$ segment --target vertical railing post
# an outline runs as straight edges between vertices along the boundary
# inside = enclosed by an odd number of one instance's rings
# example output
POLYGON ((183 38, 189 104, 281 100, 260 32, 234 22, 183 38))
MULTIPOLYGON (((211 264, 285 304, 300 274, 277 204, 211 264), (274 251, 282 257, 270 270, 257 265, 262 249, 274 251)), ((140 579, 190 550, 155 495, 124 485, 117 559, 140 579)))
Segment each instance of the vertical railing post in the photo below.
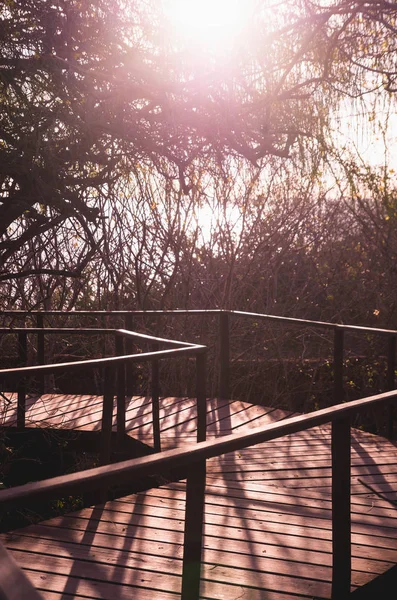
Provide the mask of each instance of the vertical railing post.
POLYGON ((191 465, 188 471, 186 489, 186 505, 184 539, 183 568, 182 575, 182 587, 181 600, 199 600, 200 592, 200 579, 204 510, 206 467, 205 459, 195 464, 191 465))
MULTIPOLYGON (((45 349, 44 326, 44 321, 42 313, 37 313, 36 322, 37 328, 44 330, 37 333, 37 365, 45 365, 45 349)), ((44 394, 45 388, 45 378, 44 374, 38 374, 37 381, 38 390, 38 394, 44 394)))
POLYGON ((112 432, 113 410, 114 389, 115 377, 114 367, 106 366, 104 369, 103 380, 104 378, 103 389, 102 425, 101 430, 101 438, 100 461, 102 465, 109 464, 111 455, 111 442, 112 432))
MULTIPOLYGON (((154 444, 154 448, 157 453, 161 451, 160 417, 159 398, 159 363, 158 359, 154 359, 151 363, 151 384, 152 406, 153 435, 154 444)), ((156 342, 152 347, 152 351, 155 352, 159 350, 159 346, 156 342)))
MULTIPOLYGON (((17 386, 17 429, 25 429, 26 413, 26 382, 25 377, 22 376, 19 380, 17 386)), ((27 332, 20 332, 18 335, 18 362, 20 367, 26 366, 27 360, 27 332)))
POLYGON ((220 364, 219 383, 219 397, 223 399, 230 399, 230 351, 229 328, 229 314, 223 311, 219 313, 219 325, 220 347, 219 366, 220 364))
MULTIPOLYGON (((126 408, 125 404, 126 400, 125 385, 125 370, 126 368, 124 363, 120 363, 117 367, 117 444, 121 450, 125 435, 125 416, 126 408)), ((124 356, 124 338, 120 335, 116 333, 115 338, 115 344, 116 356, 124 356)))
POLYGON ((206 400, 206 350, 199 352, 196 356, 196 383, 197 405, 197 442, 206 441, 206 415, 207 411, 206 400))
MULTIPOLYGON (((132 364, 130 365, 126 365, 126 391, 127 395, 132 396, 134 392, 133 385, 134 387, 134 376, 132 364)), ((127 355, 132 355, 134 352, 133 340, 131 337, 127 337, 125 341, 125 351, 127 355)), ((125 315, 125 329, 133 332, 133 314, 129 313, 125 315)))
MULTIPOLYGON (((388 353, 387 376, 387 390, 390 391, 395 389, 395 364, 396 342, 396 337, 393 336, 388 338, 388 353)), ((388 406, 387 427, 387 436, 389 440, 394 440, 394 406, 392 402, 389 402, 388 406)))
POLYGON ((333 399, 333 404, 335 405, 340 403, 344 400, 343 377, 344 344, 344 330, 335 325, 334 332, 334 349, 333 366, 334 376, 333 399))
POLYGON ((351 493, 350 489, 351 453, 350 428, 350 416, 338 419, 332 422, 332 551, 332 600, 344 600, 350 593, 351 571, 351 493))
MULTIPOLYGON (((106 334, 102 332, 102 357, 105 358, 107 354, 107 345, 106 334)), ((101 329, 105 329, 107 324, 105 315, 101 315, 100 318, 100 327, 101 329)))

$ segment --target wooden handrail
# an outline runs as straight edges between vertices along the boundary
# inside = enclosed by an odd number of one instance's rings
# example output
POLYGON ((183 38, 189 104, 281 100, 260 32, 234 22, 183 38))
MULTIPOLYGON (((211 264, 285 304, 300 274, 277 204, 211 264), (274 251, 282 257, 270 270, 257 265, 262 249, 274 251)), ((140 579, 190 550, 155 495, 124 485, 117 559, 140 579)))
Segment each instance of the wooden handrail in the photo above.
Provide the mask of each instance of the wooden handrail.
MULTIPOLYGON (((138 338, 155 340, 151 335, 146 338, 144 334, 131 333, 133 316, 202 315, 219 315, 219 387, 218 396, 224 398, 230 398, 230 376, 229 317, 233 316, 274 322, 275 323, 313 327, 334 330, 334 404, 343 400, 343 371, 344 355, 343 348, 344 332, 363 333, 385 336, 391 339, 397 337, 397 330, 342 324, 265 314, 234 310, 210 309, 197 310, 181 309, 174 310, 124 311, 70 311, 67 315, 78 316, 94 315, 103 317, 112 315, 123 316, 127 329, 123 330, 119 329, 127 338, 126 348, 127 354, 131 355, 131 341, 134 335, 138 338)), ((17 316, 35 315, 38 319, 40 315, 66 315, 61 311, 0 311, 0 315, 17 316)), ((389 437, 393 437, 393 428, 394 416, 391 408, 388 412, 388 428, 389 437)), ((392 350, 388 352, 388 371, 395 358, 390 355, 395 347, 391 341, 392 350)), ((37 332, 41 340, 43 339, 43 330, 31 328, 30 331, 37 332)), ((131 372, 127 378, 127 388, 131 389, 131 372)), ((170 340, 157 339, 163 343, 173 344, 170 340)), ((92 329, 82 329, 81 332, 93 333, 92 329)), ((179 345, 188 345, 188 342, 180 342, 179 345)), ((6 329, 0 329, 0 333, 9 331, 6 329)), ((59 332, 59 329, 52 329, 53 333, 59 332)), ((110 333, 115 330, 102 330, 110 333)), ((68 331, 72 333, 74 329, 68 328, 68 331)), ((16 327, 13 331, 19 331, 16 327)))
POLYGON ((104 328, 57 328, 49 327, 37 328, 31 327, 27 328, 15 327, 10 327, 8 328, 0 328, 0 334, 6 335, 23 333, 30 334, 51 334, 90 335, 115 334, 124 337, 147 341, 153 343, 161 343, 165 345, 190 348, 198 346, 196 344, 179 340, 167 339, 124 329, 104 328))
POLYGON ((46 365, 35 365, 26 367, 5 369, 0 369, 0 376, 14 375, 27 376, 37 373, 51 374, 57 372, 67 370, 76 370, 89 367, 95 368, 123 364, 130 362, 135 363, 148 362, 154 359, 169 358, 179 355, 196 355, 207 350, 206 346, 200 345, 193 345, 191 346, 138 354, 111 357, 68 362, 46 365))
POLYGON ((126 337, 153 342, 162 343, 166 345, 174 346, 191 347, 196 346, 196 344, 178 340, 163 338, 124 329, 106 328, 61 328, 45 327, 41 328, 29 327, 24 328, 20 327, 12 327, 4 328, 0 328, 0 334, 6 335, 11 334, 25 333, 30 334, 59 334, 84 335, 117 334, 126 337))
POLYGON ((397 330, 393 330, 364 326, 360 326, 297 318, 234 310, 222 309, 176 309, 172 310, 139 310, 81 311, 70 311, 66 313, 63 311, 36 311, 0 310, 0 315, 9 316, 25 316, 41 314, 51 316, 122 316, 135 315, 140 316, 195 315, 202 315, 206 314, 219 315, 220 313, 264 320, 268 320, 281 323, 288 323, 294 325, 306 325, 321 328, 331 329, 340 328, 346 331, 351 331, 361 333, 370 333, 388 336, 393 335, 397 336, 397 330))
MULTIPOLYGON (((219 315, 219 385, 218 396, 225 399, 230 398, 230 353, 229 330, 229 316, 234 316, 275 322, 285 324, 316 327, 334 330, 334 352, 333 403, 336 404, 344 400, 343 370, 344 366, 344 332, 368 333, 387 336, 389 345, 388 352, 388 365, 387 388, 392 389, 393 383, 397 331, 384 329, 332 323, 242 311, 213 309, 205 310, 184 310, 178 309, 162 311, 70 311, 69 315, 98 315, 102 317, 109 315, 123 315, 127 329, 69 328, 43 328, 43 315, 64 315, 63 311, 0 311, 4 315, 35 315, 39 327, 33 328, 0 328, 0 334, 17 333, 27 332, 38 335, 38 364, 44 364, 44 334, 51 334, 114 334, 125 337, 125 356, 133 357, 132 339, 138 339, 173 347, 196 348, 196 344, 157 337, 132 331, 133 315, 163 315, 214 314, 219 315)), ((388 406, 387 431, 389 439, 393 439, 394 431, 394 413, 393 406, 388 406)), ((130 396, 133 392, 132 379, 133 375, 132 370, 128 369, 126 379, 126 391, 130 396)), ((36 373, 39 379, 39 389, 44 392, 44 379, 46 372, 37 369, 36 373)))
POLYGON ((121 335, 125 337, 129 337, 148 341, 152 343, 162 343, 166 345, 188 347, 194 347, 198 345, 196 344, 177 340, 173 340, 140 333, 133 331, 122 329, 114 330, 116 334, 121 335))
POLYGON ((35 482, 0 491, 0 506, 9 507, 16 503, 24 502, 29 498, 39 499, 44 496, 53 497, 60 492, 67 494, 86 489, 93 489, 122 482, 131 481, 131 477, 138 478, 143 475, 152 475, 218 456, 309 429, 321 425, 329 423, 367 409, 371 406, 397 399, 397 389, 366 398, 285 419, 281 421, 252 429, 248 432, 225 435, 218 439, 198 443, 188 449, 176 449, 164 451, 162 453, 124 461, 79 472, 57 477, 39 482, 35 482))
MULTIPOLYGON (((205 482, 205 459, 217 456, 281 437, 327 423, 332 422, 332 516, 333 566, 332 599, 347 598, 350 589, 351 555, 350 500, 350 420, 352 415, 376 404, 385 403, 389 406, 390 423, 388 430, 392 432, 393 407, 397 397, 395 390, 295 417, 241 434, 225 436, 215 441, 205 442, 205 420, 205 346, 140 334, 132 331, 132 315, 216 314, 220 316, 220 338, 221 390, 226 398, 229 394, 229 316, 238 316, 296 325, 332 329, 334 333, 334 403, 343 400, 343 355, 344 335, 346 331, 383 335, 389 337, 388 364, 388 387, 393 388, 397 331, 366 327, 346 325, 230 310, 177 310, 171 311, 78 311, 68 314, 93 315, 124 315, 127 329, 19 328, 0 329, 0 333, 19 333, 22 359, 26 335, 30 332, 42 336, 46 333, 112 333, 125 340, 126 354, 118 352, 116 357, 69 362, 56 365, 37 366, 0 370, 0 375, 20 374, 22 383, 30 373, 46 374, 68 369, 102 367, 107 372, 104 399, 104 414, 110 423, 114 373, 128 363, 152 361, 155 365, 159 359, 183 355, 196 355, 197 376, 198 444, 188 450, 171 450, 149 457, 122 462, 23 486, 0 492, 0 506, 14 506, 32 499, 49 498, 96 488, 104 488, 129 481, 133 478, 163 473, 171 469, 190 466, 187 479, 187 495, 182 593, 182 599, 199 598, 201 541, 205 482), (171 349, 139 354, 128 352, 133 338, 168 345, 171 349)), ((122 398, 123 377, 118 375, 118 397, 122 398)), ((109 428, 103 442, 109 447, 109 428)), ((22 314, 12 311, 0 311, 0 314, 22 314)), ((43 314, 64 315, 60 310, 43 314)), ((160 450, 159 431, 156 444, 160 450)), ((31 311, 23 314, 36 314, 40 311, 31 311)), ((155 397, 159 395, 155 384, 155 397)))
POLYGON ((0 334, 6 335, 9 334, 15 334, 25 332, 29 334, 35 334, 44 333, 45 335, 50 334, 69 334, 82 335, 91 334, 95 335, 104 334, 114 334, 116 330, 108 328, 107 329, 89 328, 57 328, 49 327, 39 328, 31 327, 27 328, 15 327, 11 327, 7 328, 0 328, 0 334))
MULTIPOLYGON (((117 316, 123 316, 127 329, 119 329, 126 337, 126 354, 131 355, 131 342, 134 336, 143 339, 150 339, 154 341, 155 337, 131 332, 134 316, 201 315, 219 315, 219 397, 230 398, 230 371, 229 366, 230 358, 229 335, 229 317, 233 316, 284 324, 304 326, 326 329, 334 331, 334 404, 343 400, 343 368, 344 358, 343 345, 345 332, 386 336, 390 340, 397 337, 397 330, 341 324, 243 311, 215 309, 195 310, 181 309, 174 310, 124 311, 70 311, 67 315, 74 316, 94 315, 103 317, 112 315, 117 316)), ((0 315, 16 316, 29 315, 40 317, 40 324, 43 324, 42 315, 65 315, 63 311, 0 311, 0 315)), ((388 412, 388 432, 390 439, 393 435, 393 425, 394 419, 393 412, 390 408, 388 412)), ((394 361, 392 354, 396 344, 391 340, 388 354, 388 371, 394 361)), ((31 333, 37 332, 40 340, 43 340, 43 329, 30 328, 31 333)), ((6 333, 11 330, 16 332, 22 329, 9 327, 9 329, 0 329, 0 333, 6 333)), ((89 334, 99 330, 84 328, 75 332, 85 332, 89 334)), ((55 328, 51 329, 47 328, 46 333, 58 333, 63 329, 55 328)), ((131 372, 127 377, 127 388, 131 391, 131 372)), ((172 344, 178 342, 157 338, 161 343, 172 344)), ((74 333, 73 328, 64 328, 64 332, 74 333)), ((101 329, 105 333, 111 333, 115 330, 101 329)), ((179 342, 179 345, 187 346, 188 342, 179 342)))
MULTIPOLYGON (((24 430, 26 411, 26 396, 25 381, 31 375, 39 375, 43 383, 40 387, 44 388, 44 377, 47 375, 61 372, 92 368, 102 368, 104 377, 104 386, 102 410, 101 445, 101 464, 110 463, 113 404, 113 396, 117 394, 117 444, 122 448, 125 431, 125 407, 126 387, 125 366, 137 363, 151 362, 157 366, 160 359, 175 358, 181 356, 196 356, 197 385, 197 441, 206 440, 206 390, 205 355, 208 347, 202 345, 161 338, 122 329, 51 329, 20 328, 4 331, 10 333, 18 335, 20 365, 25 365, 27 356, 26 343, 28 333, 64 333, 111 333, 115 335, 116 356, 112 357, 67 362, 45 365, 24 366, 0 370, 0 377, 5 378, 18 375, 17 427, 24 430), (149 341, 158 348, 159 344, 171 346, 171 349, 159 350, 137 354, 126 354, 122 342, 125 338, 149 341)), ((153 429, 155 450, 160 451, 160 419, 158 389, 158 367, 155 371, 157 385, 155 386, 156 396, 152 398, 153 429)), ((45 389, 40 389, 39 393, 43 393, 45 389)))
POLYGON ((76 315, 85 316, 109 316, 114 315, 118 316, 137 315, 143 315, 154 316, 172 314, 178 315, 201 314, 217 314, 224 311, 221 309, 171 309, 167 310, 85 310, 72 310, 67 312, 59 310, 50 311, 30 310, 0 310, 0 315, 13 316, 27 316, 41 314, 51 316, 72 316, 76 315))
POLYGON ((332 524, 333 560, 332 600, 346 599, 350 591, 351 559, 350 484, 350 416, 377 404, 397 400, 396 390, 283 420, 279 422, 256 428, 248 433, 232 434, 213 441, 201 442, 186 450, 177 449, 146 457, 121 462, 38 482, 30 483, 0 492, 0 505, 5 509, 26 504, 28 500, 49 499, 57 496, 122 484, 143 476, 163 473, 172 469, 196 465, 188 471, 182 590, 182 600, 198 599, 200 586, 200 564, 197 559, 201 554, 201 544, 205 487, 205 460, 217 456, 332 422, 332 524))
POLYGON ((62 328, 46 327, 41 328, 31 327, 11 327, 5 328, 0 328, 0 334, 4 335, 21 333, 34 334, 42 333, 47 334, 61 334, 82 335, 91 334, 95 335, 106 334, 119 334, 119 335, 153 342, 157 342, 172 345, 179 345, 188 347, 196 345, 188 342, 158 337, 124 329, 106 328, 74 328, 66 327, 62 328))
POLYGON ((281 323, 288 323, 294 325, 306 325, 318 328, 335 329, 341 329, 345 331, 349 331, 361 333, 370 333, 388 336, 393 335, 397 335, 397 330, 391 330, 380 328, 376 328, 364 326, 359 326, 319 321, 308 320, 304 319, 271 315, 241 311, 230 310, 225 312, 234 315, 261 320, 268 320, 281 323))

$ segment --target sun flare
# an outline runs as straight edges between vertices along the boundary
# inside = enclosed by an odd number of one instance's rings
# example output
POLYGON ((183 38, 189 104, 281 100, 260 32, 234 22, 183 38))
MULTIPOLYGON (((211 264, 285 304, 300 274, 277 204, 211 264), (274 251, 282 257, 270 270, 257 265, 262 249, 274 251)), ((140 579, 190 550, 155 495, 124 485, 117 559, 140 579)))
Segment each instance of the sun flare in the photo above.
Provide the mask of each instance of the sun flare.
POLYGON ((164 12, 171 28, 174 33, 194 43, 221 49, 233 43, 239 36, 245 28, 249 18, 250 10, 250 4, 249 0, 245 2, 238 0, 164 0, 164 12))

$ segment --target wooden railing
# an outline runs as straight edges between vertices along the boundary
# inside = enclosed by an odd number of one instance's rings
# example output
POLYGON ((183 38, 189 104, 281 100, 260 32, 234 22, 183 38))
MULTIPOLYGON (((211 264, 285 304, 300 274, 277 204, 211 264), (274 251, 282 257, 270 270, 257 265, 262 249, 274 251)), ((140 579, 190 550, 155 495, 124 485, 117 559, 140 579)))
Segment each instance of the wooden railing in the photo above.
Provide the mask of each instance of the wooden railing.
POLYGON ((397 391, 392 391, 367 398, 324 409, 253 429, 248 433, 228 435, 217 440, 198 443, 187 450, 171 450, 147 457, 129 460, 47 480, 0 491, 0 506, 4 509, 20 506, 28 506, 29 502, 83 492, 87 490, 107 488, 115 484, 129 483, 143 476, 158 475, 173 469, 184 467, 187 473, 186 504, 181 598, 185 600, 195 600, 199 598, 206 472, 205 460, 272 440, 328 423, 332 423, 331 444, 332 472, 332 600, 342 600, 348 597, 350 592, 351 572, 350 447, 350 421, 352 416, 373 406, 396 401, 397 391))
MULTIPOLYGON (((224 311, 228 315, 233 315, 243 317, 248 319, 263 320, 271 322, 300 326, 304 325, 313 328, 332 330, 334 335, 333 348, 334 384, 334 404, 339 403, 343 396, 343 374, 345 333, 349 332, 361 334, 366 334, 377 335, 388 338, 388 357, 387 380, 388 390, 394 389, 395 378, 394 374, 395 368, 395 355, 397 331, 377 328, 340 324, 318 321, 313 321, 302 319, 269 315, 239 311, 224 311)), ((224 323, 223 328, 227 337, 228 325, 224 323)), ((229 345, 225 343, 226 349, 229 345)), ((225 360, 225 365, 229 362, 225 360)), ((224 379, 228 380, 227 375, 224 379)))
MULTIPOLYGON (((357 326, 271 315, 241 311, 213 309, 205 310, 183 310, 148 311, 71 311, 67 313, 60 311, 0 311, 0 316, 21 317, 25 316, 36 320, 38 341, 38 364, 44 364, 43 320, 44 316, 94 316, 104 318, 113 316, 124 319, 125 330, 133 331, 135 318, 144 316, 165 318, 169 316, 197 316, 202 315, 217 316, 219 320, 218 332, 219 350, 218 397, 225 399, 230 399, 230 318, 252 319, 292 326, 305 326, 318 329, 333 331, 333 404, 338 404, 344 400, 344 378, 345 338, 348 332, 365 335, 369 334, 387 338, 387 364, 386 389, 391 390, 395 389, 396 348, 397 331, 378 328, 357 326)), ((395 415, 393 405, 389 404, 387 408, 387 423, 386 432, 389 439, 393 439, 395 415)), ((132 338, 126 338, 125 349, 127 354, 132 354, 132 338)), ((126 378, 127 390, 132 390, 131 375, 129 371, 126 378)), ((48 327, 45 332, 51 332, 48 327)), ((88 331, 84 329, 79 331, 88 331)))
MULTIPOLYGON (((19 336, 20 362, 26 359, 26 336, 30 333, 38 336, 38 362, 44 362, 44 335, 48 333, 111 334, 116 336, 116 357, 49 365, 40 365, 0 371, 0 376, 17 375, 21 378, 18 393, 18 425, 24 426, 25 410, 24 379, 30 375, 45 375, 63 371, 99 367, 104 369, 104 384, 102 426, 102 467, 6 490, 0 492, 0 505, 5 508, 28 503, 32 500, 82 492, 88 489, 105 489, 112 485, 131 481, 144 475, 161 474, 175 468, 188 466, 182 586, 182 600, 199 598, 201 549, 205 485, 205 461, 209 458, 271 440, 327 423, 332 423, 331 449, 332 461, 332 552, 333 556, 332 599, 346 599, 350 590, 351 564, 350 465, 350 421, 352 416, 375 405, 386 404, 389 408, 389 436, 393 433, 393 409, 397 395, 397 391, 390 391, 375 396, 338 405, 253 430, 249 433, 227 436, 215 441, 205 442, 206 405, 205 392, 205 346, 139 334, 132 331, 134 315, 166 315, 207 314, 219 316, 220 364, 220 396, 227 399, 230 395, 230 355, 229 324, 230 318, 261 319, 292 325, 304 325, 332 330, 334 334, 334 403, 341 402, 343 393, 344 336, 347 331, 380 335, 388 338, 388 367, 387 384, 390 390, 394 388, 396 331, 312 321, 237 311, 138 311, 72 312, 68 315, 117 315, 125 318, 125 329, 68 329, 44 328, 42 313, 34 313, 38 327, 30 329, 4 328, 0 333, 13 333, 19 336), (156 450, 161 450, 160 430, 158 423, 158 360, 186 355, 195 356, 197 379, 196 385, 198 420, 197 429, 198 445, 188 450, 172 450, 153 456, 109 465, 114 390, 117 390, 117 432, 121 437, 125 430, 125 404, 126 380, 125 367, 134 363, 151 361, 152 365, 153 427, 156 450), (151 352, 135 355, 131 351, 134 338, 148 341, 152 346, 151 352), (160 344, 169 345, 167 350, 158 350, 160 344)), ((63 315, 64 313, 53 311, 47 315, 63 315)), ((9 311, 2 314, 22 314, 9 311)))
MULTIPOLYGON (((26 381, 28 377, 40 375, 42 379, 47 375, 99 368, 103 370, 103 397, 101 435, 101 464, 109 463, 111 452, 111 441, 113 414, 113 398, 117 390, 117 438, 120 443, 125 433, 125 409, 126 387, 125 369, 133 364, 151 362, 152 368, 151 387, 154 447, 156 451, 161 451, 159 403, 159 361, 168 358, 195 357, 196 363, 197 438, 198 442, 206 439, 206 358, 207 348, 201 345, 151 336, 123 329, 20 328, 1 328, 0 334, 13 334, 18 336, 19 362, 22 365, 26 364, 28 335, 65 334, 94 335, 103 334, 111 334, 115 336, 116 357, 111 357, 54 364, 29 366, 0 370, 0 380, 6 385, 7 378, 18 377, 17 427, 24 430, 26 422, 26 381), (152 351, 138 354, 126 354, 126 345, 133 340, 149 342, 152 346, 152 351), (169 346, 167 350, 158 350, 160 345, 169 346)), ((39 358, 39 362, 44 362, 44 354, 39 358)))

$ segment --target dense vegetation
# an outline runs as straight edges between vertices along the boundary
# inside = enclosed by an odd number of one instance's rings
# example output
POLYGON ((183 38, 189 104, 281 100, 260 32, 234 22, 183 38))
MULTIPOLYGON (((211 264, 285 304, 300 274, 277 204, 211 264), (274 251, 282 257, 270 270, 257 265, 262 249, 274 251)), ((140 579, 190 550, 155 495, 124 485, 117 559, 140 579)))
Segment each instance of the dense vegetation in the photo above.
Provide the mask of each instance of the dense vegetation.
POLYGON ((0 6, 0 307, 5 308, 104 308, 228 307, 295 316, 397 327, 395 298, 396 276, 396 177, 389 159, 395 101, 396 4, 382 1, 329 0, 259 1, 247 5, 248 20, 237 38, 226 43, 222 52, 176 33, 167 17, 166 2, 107 0, 6 0, 0 6), (378 137, 371 161, 363 149, 378 137))
MULTIPOLYGON (((87 310, 191 308, 224 308, 397 329, 397 257, 396 104, 397 3, 383 0, 244 0, 245 13, 241 28, 219 45, 178 30, 168 9, 174 0, 1 0, 0 5, 0 309, 87 310)), ((329 405, 333 399, 332 337, 318 330, 290 328, 236 319, 231 322, 231 396, 302 412, 329 405)), ((98 456, 61 431, 23 432, 22 441, 3 431, 0 438, 0 487, 97 464, 98 456)), ((386 338, 348 335, 346 341, 343 400, 363 397, 386 389, 386 338)), ((157 320, 147 317, 133 321, 136 328, 172 338, 203 342, 209 346, 207 392, 218 395, 219 353, 218 323, 214 317, 188 317, 157 320)), ((115 354, 114 341, 64 335, 46 337, 45 356, 58 361, 115 354)), ((161 364, 161 394, 194 395, 195 362, 184 359, 161 364)), ((98 370, 74 378, 68 373, 45 381, 46 392, 102 393, 102 375, 98 370)), ((0 337, 1 369, 18 363, 18 339, 13 333, 0 337)), ((133 392, 145 394, 150 384, 149 366, 132 368, 133 392)), ((123 320, 77 320, 75 316, 58 320, 57 325, 123 326, 123 320)), ((385 414, 371 413, 353 424, 384 433, 385 414)), ((64 498, 44 508, 52 513, 78 507, 83 498, 64 498)), ((28 337, 28 363, 38 361, 37 337, 28 337)), ((33 320, 3 319, 6 325, 35 325, 33 320)), ((22 525, 9 514, 0 528, 22 525)), ((28 394, 40 389, 33 377, 27 383, 28 394)), ((3 396, 1 419, 9 407, 3 396)))

